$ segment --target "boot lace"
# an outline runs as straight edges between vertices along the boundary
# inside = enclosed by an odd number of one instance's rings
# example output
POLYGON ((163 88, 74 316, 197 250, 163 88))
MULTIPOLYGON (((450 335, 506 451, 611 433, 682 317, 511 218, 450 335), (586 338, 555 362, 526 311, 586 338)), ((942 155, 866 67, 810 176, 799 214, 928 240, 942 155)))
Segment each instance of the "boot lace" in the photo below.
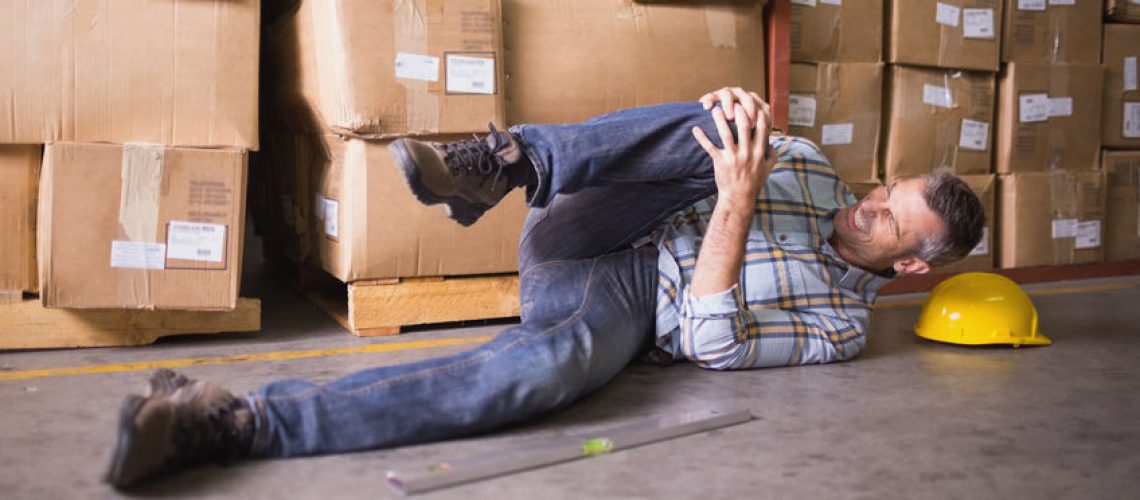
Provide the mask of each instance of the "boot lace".
POLYGON ((497 155, 501 151, 509 145, 509 140, 504 137, 505 133, 498 131, 492 122, 489 126, 491 132, 489 136, 490 142, 475 135, 473 140, 461 141, 449 143, 437 143, 437 147, 441 148, 444 153, 444 159, 453 176, 470 175, 481 177, 484 184, 487 178, 494 174, 490 185, 495 186, 504 173, 504 165, 497 155))
POLYGON ((176 421, 173 439, 176 451, 174 460, 184 464, 202 463, 214 459, 229 459, 238 455, 242 436, 234 422, 234 409, 232 404, 218 404, 199 414, 185 409, 176 421))

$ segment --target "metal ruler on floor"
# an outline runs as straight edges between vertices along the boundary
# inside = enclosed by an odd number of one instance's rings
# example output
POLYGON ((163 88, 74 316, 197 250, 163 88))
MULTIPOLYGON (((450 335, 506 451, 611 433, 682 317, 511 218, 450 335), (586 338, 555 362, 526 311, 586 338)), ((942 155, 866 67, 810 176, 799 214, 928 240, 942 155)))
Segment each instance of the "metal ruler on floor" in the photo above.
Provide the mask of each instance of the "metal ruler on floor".
POLYGON ((474 481, 603 454, 637 446, 747 422, 753 418, 748 410, 736 408, 697 411, 652 418, 583 435, 492 453, 479 454, 448 462, 436 462, 402 471, 390 470, 387 474, 388 483, 398 493, 405 496, 474 481))

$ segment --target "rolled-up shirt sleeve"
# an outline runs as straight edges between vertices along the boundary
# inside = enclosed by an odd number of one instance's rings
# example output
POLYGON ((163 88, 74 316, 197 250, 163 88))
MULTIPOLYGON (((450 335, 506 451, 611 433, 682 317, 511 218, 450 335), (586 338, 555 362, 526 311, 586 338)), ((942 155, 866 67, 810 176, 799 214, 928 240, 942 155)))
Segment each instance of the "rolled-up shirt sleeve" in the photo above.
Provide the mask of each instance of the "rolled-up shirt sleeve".
POLYGON ((723 292, 701 296, 693 296, 686 287, 682 292, 682 305, 680 323, 680 346, 684 356, 705 368, 725 370, 808 364, 828 363, 854 358, 862 349, 865 341, 863 325, 859 322, 816 313, 775 309, 748 310, 739 284, 723 292))

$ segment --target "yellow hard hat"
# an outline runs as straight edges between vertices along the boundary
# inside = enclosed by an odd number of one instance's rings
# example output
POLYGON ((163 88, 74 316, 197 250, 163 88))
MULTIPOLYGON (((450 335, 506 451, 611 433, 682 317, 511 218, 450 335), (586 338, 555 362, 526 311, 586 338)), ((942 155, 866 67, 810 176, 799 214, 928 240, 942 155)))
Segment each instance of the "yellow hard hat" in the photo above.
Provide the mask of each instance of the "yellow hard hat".
POLYGON ((1037 332, 1038 319, 1036 309, 1024 291, 1013 281, 997 274, 972 272, 959 274, 944 281, 933 289, 926 301, 915 328, 916 335, 930 340, 965 345, 1007 344, 1017 347, 1023 345, 1050 345, 1052 341, 1037 332))

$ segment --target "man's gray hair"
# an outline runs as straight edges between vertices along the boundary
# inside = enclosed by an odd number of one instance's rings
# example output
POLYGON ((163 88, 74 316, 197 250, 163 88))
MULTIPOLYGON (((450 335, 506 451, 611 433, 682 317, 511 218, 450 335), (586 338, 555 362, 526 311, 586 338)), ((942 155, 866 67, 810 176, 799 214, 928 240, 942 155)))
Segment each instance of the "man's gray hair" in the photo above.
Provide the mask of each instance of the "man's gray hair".
POLYGON ((938 266, 948 264, 966 257, 982 238, 985 221, 984 207, 978 197, 965 182, 951 174, 943 171, 922 176, 925 183, 924 198, 931 210, 938 215, 944 225, 944 231, 937 236, 924 239, 919 245, 916 255, 932 266, 938 266))

